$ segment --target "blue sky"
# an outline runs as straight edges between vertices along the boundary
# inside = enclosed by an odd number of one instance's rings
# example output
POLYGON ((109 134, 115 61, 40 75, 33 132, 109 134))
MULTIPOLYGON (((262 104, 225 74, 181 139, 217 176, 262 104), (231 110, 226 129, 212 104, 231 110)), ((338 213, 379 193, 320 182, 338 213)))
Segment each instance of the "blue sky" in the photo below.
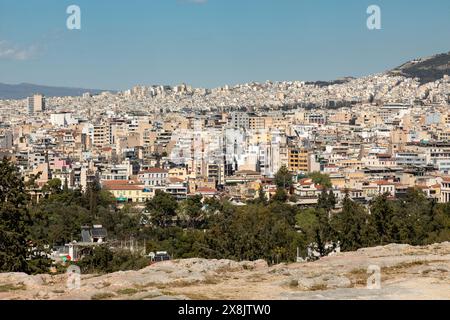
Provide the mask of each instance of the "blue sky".
POLYGON ((196 86, 210 87, 254 81, 277 80, 329 80, 344 76, 360 76, 384 71, 413 58, 450 51, 450 1, 445 0, 187 0, 0 0, 0 82, 9 83, 27 82, 40 84, 103 89, 125 89, 137 84, 175 84, 184 82, 196 86), (372 4, 380 5, 382 12, 382 30, 369 31, 366 26, 367 7, 372 4), (81 30, 67 30, 66 25, 66 7, 76 3, 81 9, 81 30))

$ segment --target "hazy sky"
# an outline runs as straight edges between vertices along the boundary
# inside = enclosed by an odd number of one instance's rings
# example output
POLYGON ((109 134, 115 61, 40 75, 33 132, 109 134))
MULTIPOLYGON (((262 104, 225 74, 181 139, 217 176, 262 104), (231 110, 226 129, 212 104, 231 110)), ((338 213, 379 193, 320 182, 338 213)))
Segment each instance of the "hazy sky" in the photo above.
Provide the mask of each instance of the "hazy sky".
POLYGON ((413 58, 450 51, 450 0, 440 0, 215 0, 0 0, 0 82, 9 83, 29 82, 38 84, 107 89, 125 89, 137 84, 175 84, 184 82, 196 86, 212 87, 254 81, 277 80, 327 80, 345 76, 360 76, 384 71, 413 58), (367 7, 372 4, 380 5, 382 12, 382 30, 369 31, 366 26, 367 7), (66 25, 67 16, 66 8, 74 3, 81 8, 81 30, 67 30, 66 25))

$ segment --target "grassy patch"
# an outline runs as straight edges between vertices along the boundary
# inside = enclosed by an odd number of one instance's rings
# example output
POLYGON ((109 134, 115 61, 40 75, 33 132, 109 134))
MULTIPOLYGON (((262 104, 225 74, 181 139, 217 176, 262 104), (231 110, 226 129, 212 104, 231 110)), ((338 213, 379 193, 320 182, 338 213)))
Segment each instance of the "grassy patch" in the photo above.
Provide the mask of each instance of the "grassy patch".
POLYGON ((0 284, 0 292, 8 292, 12 291, 25 290, 26 288, 26 286, 22 283, 18 283, 20 284, 0 284))
POLYGON ((309 290, 310 291, 318 291, 327 290, 327 285, 322 283, 318 284, 314 284, 309 290))
POLYGON ((53 290, 52 292, 56 294, 63 294, 66 292, 63 290, 53 290))
POLYGON ((183 280, 177 280, 177 281, 165 285, 166 287, 170 286, 171 287, 187 287, 199 284, 202 282, 198 280, 191 281, 183 280))
POLYGON ((227 266, 223 266, 216 269, 216 273, 220 274, 223 273, 229 273, 238 272, 242 270, 240 267, 227 266))
POLYGON ((402 271, 402 270, 418 266, 426 265, 430 262, 426 261, 412 261, 410 262, 403 262, 399 264, 389 267, 384 268, 383 267, 382 272, 389 273, 395 273, 398 271, 402 271))
POLYGON ((203 281, 202 280, 202 284, 212 285, 220 283, 220 282, 217 278, 213 276, 207 275, 203 281))
POLYGON ((298 288, 299 286, 299 284, 298 280, 294 279, 293 279, 289 281, 288 286, 291 288, 298 288))
POLYGON ((366 286, 367 284, 367 280, 370 275, 367 273, 367 269, 362 268, 358 268, 351 271, 347 274, 345 275, 351 282, 353 286, 366 286))
POLYGON ((162 293, 162 295, 169 296, 177 296, 178 294, 174 292, 166 290, 164 290, 160 293, 162 293))
POLYGON ((116 291, 117 294, 122 295, 133 295, 139 292, 140 291, 134 288, 125 288, 127 289, 123 289, 116 291))
POLYGON ((114 297, 115 297, 115 295, 111 293, 100 293, 93 295, 91 298, 91 300, 105 300, 110 299, 114 297))

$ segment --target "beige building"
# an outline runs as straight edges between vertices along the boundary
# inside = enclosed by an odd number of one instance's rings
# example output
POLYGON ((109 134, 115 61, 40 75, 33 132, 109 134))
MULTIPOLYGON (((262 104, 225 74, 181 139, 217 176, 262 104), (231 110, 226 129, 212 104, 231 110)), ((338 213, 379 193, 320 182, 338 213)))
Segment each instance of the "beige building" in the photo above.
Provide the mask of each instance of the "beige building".
POLYGON ((303 172, 305 173, 310 171, 309 160, 309 151, 303 148, 296 148, 290 147, 288 150, 288 170, 292 172, 303 172))

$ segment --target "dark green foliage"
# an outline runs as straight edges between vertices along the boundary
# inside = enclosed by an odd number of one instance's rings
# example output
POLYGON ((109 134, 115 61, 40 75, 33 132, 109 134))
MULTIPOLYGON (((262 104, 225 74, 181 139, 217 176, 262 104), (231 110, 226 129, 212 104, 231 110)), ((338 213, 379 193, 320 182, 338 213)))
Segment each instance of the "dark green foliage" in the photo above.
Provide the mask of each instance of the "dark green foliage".
POLYGON ((183 258, 206 257, 210 255, 211 251, 207 246, 206 241, 206 234, 203 230, 189 229, 183 229, 179 227, 169 227, 165 228, 157 228, 155 229, 151 228, 144 230, 145 231, 140 235, 147 240, 147 251, 166 251, 170 253, 173 258, 183 258))
POLYGON ((262 184, 260 184, 258 192, 258 200, 257 202, 262 205, 265 205, 267 202, 267 198, 262 184))
POLYGON ((82 273, 107 273, 130 270, 139 270, 149 265, 149 259, 125 250, 117 250, 113 251, 105 245, 95 247, 87 251, 84 258, 76 264, 80 267, 82 273))
POLYGON ((260 205, 251 205, 241 208, 237 208, 227 213, 218 216, 209 233, 207 238, 208 246, 212 250, 213 254, 210 258, 225 258, 239 260, 248 260, 265 259, 269 261, 274 261, 277 259, 285 261, 291 261, 295 260, 296 246, 304 246, 301 236, 296 232, 285 216, 278 213, 274 210, 260 205))
POLYGON ((120 236, 131 233, 129 229, 136 229, 138 222, 138 216, 133 217, 124 210, 118 211, 113 208, 114 200, 110 193, 103 190, 97 190, 97 187, 91 187, 89 192, 83 194, 80 189, 70 190, 62 190, 57 193, 53 193, 32 208, 31 213, 33 224, 31 230, 33 237, 42 237, 51 245, 63 245, 73 240, 80 241, 80 228, 84 225, 101 224, 105 226, 111 236, 120 236), (92 198, 97 199, 92 204, 92 198))
POLYGON ((53 179, 49 181, 48 181, 46 185, 42 188, 42 192, 45 194, 57 194, 62 192, 62 183, 60 179, 53 179))
POLYGON ((147 203, 146 207, 149 212, 151 216, 151 221, 155 226, 162 227, 166 227, 173 224, 173 220, 176 216, 176 211, 178 207, 178 203, 173 196, 167 193, 157 190, 154 197, 149 201, 147 203))
POLYGON ((47 258, 48 251, 45 246, 46 242, 42 234, 39 236, 33 237, 31 233, 31 229, 33 222, 28 211, 29 197, 25 189, 25 184, 17 169, 8 159, 4 158, 0 163, 0 272, 26 272, 35 273, 48 271, 50 264, 50 259, 47 258))
POLYGON ((326 188, 331 188, 332 186, 332 184, 329 175, 320 173, 321 172, 313 172, 309 174, 308 173, 308 177, 313 180, 314 183, 322 186, 326 188))
POLYGON ((198 195, 192 197, 190 197, 186 200, 183 202, 185 214, 187 221, 187 227, 192 228, 199 228, 203 223, 205 218, 204 213, 202 210, 203 206, 202 200, 202 196, 198 195))
MULTIPOLYGON (((329 176, 312 173, 313 180, 325 187, 316 207, 303 210, 285 203, 288 199, 293 201, 286 190, 291 186, 292 178, 284 167, 277 174, 278 190, 269 203, 263 194, 246 206, 236 207, 226 200, 206 199, 196 196, 178 202, 169 194, 157 191, 155 197, 147 203, 146 210, 150 217, 148 224, 141 219, 142 212, 128 205, 119 210, 115 205, 115 199, 110 193, 101 189, 97 182, 90 183, 86 191, 61 188, 61 180, 52 180, 43 188, 47 196, 38 205, 30 203, 25 187, 36 188, 32 179, 25 185, 14 166, 5 159, 0 164, 0 271, 17 271, 35 273, 48 271, 49 260, 46 256, 48 246, 63 245, 72 240, 80 240, 80 227, 84 225, 101 224, 107 229, 109 240, 124 240, 133 239, 146 242, 147 251, 167 251, 175 258, 205 257, 203 258, 246 260, 265 259, 270 262, 295 261, 298 246, 304 257, 307 246, 312 244, 322 257, 335 248, 326 246, 340 242, 342 251, 355 250, 362 247, 399 243, 419 245, 450 240, 450 204, 439 204, 429 199, 419 190, 410 189, 403 199, 391 200, 385 195, 375 198, 370 205, 369 210, 346 196, 340 210, 333 192, 327 190, 329 176)), ((149 262, 147 258, 126 251, 111 249, 103 245, 89 251, 79 263, 84 272, 111 272, 145 267, 149 262)))
POLYGON ((282 188, 278 187, 275 194, 271 199, 272 202, 276 202, 283 203, 287 201, 288 199, 288 194, 284 188, 282 188))
POLYGON ((369 232, 369 243, 375 245, 381 245, 388 244, 392 242, 396 239, 396 228, 393 223, 395 205, 392 201, 388 201, 388 194, 383 194, 374 199, 370 207, 370 211, 369 224, 368 228, 369 232))
POLYGON ((447 241, 450 241, 450 203, 446 203, 448 204, 435 206, 435 213, 429 227, 427 243, 435 243, 447 241))
POLYGON ((364 207, 350 199, 348 194, 344 197, 342 212, 335 214, 331 222, 336 233, 342 249, 344 251, 353 251, 365 246, 367 243, 367 231, 368 233, 367 225, 368 215, 364 207))
POLYGON ((336 198, 331 190, 328 194, 325 189, 321 194, 317 205, 315 209, 309 209, 301 211, 296 217, 297 224, 305 235, 309 244, 314 244, 313 247, 321 256, 325 256, 334 250, 337 244, 337 240, 336 231, 331 227, 330 219, 332 212, 336 204, 336 198))
POLYGON ((30 221, 27 207, 28 199, 23 180, 15 167, 8 159, 4 158, 0 163, 0 271, 5 272, 9 272, 28 271, 28 268, 26 259, 27 255, 27 242, 28 238, 27 231, 28 225, 30 221))
POLYGON ((276 184, 278 188, 282 188, 286 189, 291 187, 293 185, 292 174, 291 174, 286 166, 282 166, 275 175, 275 184, 276 184))

